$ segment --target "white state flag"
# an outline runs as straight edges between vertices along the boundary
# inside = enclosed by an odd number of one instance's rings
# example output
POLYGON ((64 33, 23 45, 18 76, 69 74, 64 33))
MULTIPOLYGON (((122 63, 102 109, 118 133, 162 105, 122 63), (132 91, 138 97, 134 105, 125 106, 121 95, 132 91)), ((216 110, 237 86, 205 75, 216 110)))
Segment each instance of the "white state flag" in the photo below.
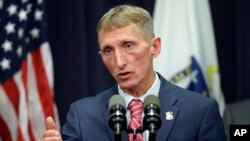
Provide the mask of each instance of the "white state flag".
POLYGON ((198 92, 213 98, 218 102, 221 115, 222 115, 225 108, 225 104, 223 94, 220 87, 220 78, 214 36, 212 24, 209 4, 208 0, 156 0, 155 7, 153 18, 154 18, 154 27, 156 36, 160 36, 162 40, 161 54, 154 61, 154 65, 155 71, 159 72, 172 83, 187 89, 198 92))

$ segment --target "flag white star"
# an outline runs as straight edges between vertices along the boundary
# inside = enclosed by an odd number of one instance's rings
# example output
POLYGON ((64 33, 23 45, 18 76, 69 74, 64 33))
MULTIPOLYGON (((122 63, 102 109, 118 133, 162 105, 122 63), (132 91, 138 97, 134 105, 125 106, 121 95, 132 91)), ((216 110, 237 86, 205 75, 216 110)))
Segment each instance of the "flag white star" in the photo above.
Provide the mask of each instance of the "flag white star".
POLYGON ((191 74, 191 76, 192 82, 197 83, 198 83, 197 74, 198 76, 198 70, 194 70, 191 74))
POLYGON ((7 33, 8 34, 16 32, 15 31, 15 24, 10 22, 5 26, 5 29, 7 33))
POLYGON ((31 4, 27 4, 26 9, 27 13, 30 13, 33 5, 31 4))
POLYGON ((3 1, 1 0, 0 1, 0 9, 2 9, 3 5, 3 1))
POLYGON ((11 42, 7 40, 5 40, 5 41, 2 45, 2 47, 5 53, 9 51, 12 51, 12 42, 11 42))
POLYGON ((43 12, 38 9, 37 9, 34 14, 35 18, 35 20, 39 21, 43 19, 42 18, 43 12))
POLYGON ((19 28, 18 31, 18 37, 19 39, 23 38, 23 36, 24 30, 21 28, 19 28))
POLYGON ((33 39, 34 38, 38 38, 39 36, 39 29, 35 28, 33 28, 30 32, 30 33, 33 39))
POLYGON ((18 15, 19 17, 19 21, 27 20, 27 12, 26 11, 22 9, 22 11, 21 9, 18 15))
POLYGON ((11 16, 17 13, 17 6, 13 4, 12 4, 8 7, 7 11, 9 12, 9 16, 11 16))
POLYGON ((1 62, 0 63, 1 66, 3 71, 9 69, 10 69, 10 63, 11 61, 9 59, 3 58, 1 62))
POLYGON ((43 2, 43 0, 37 0, 38 5, 39 4, 42 4, 43 2))
POLYGON ((22 48, 23 47, 19 46, 16 51, 18 57, 21 57, 22 53, 22 48))
POLYGON ((22 0, 22 3, 24 3, 28 1, 29 0, 22 0))

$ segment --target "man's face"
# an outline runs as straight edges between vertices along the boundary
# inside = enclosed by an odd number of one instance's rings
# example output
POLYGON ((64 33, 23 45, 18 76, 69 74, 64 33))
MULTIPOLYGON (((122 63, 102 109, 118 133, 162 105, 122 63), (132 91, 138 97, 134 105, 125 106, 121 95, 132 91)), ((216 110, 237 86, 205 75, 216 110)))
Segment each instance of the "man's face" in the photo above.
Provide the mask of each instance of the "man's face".
POLYGON ((131 23, 124 27, 120 28, 113 28, 112 30, 105 32, 102 30, 98 33, 99 39, 100 49, 100 53, 102 57, 104 63, 115 79, 121 87, 121 88, 125 90, 132 91, 135 89, 142 89, 151 83, 153 74, 154 74, 153 69, 152 61, 153 57, 158 56, 155 54, 155 50, 152 45, 153 40, 147 42, 143 37, 135 24, 131 23))

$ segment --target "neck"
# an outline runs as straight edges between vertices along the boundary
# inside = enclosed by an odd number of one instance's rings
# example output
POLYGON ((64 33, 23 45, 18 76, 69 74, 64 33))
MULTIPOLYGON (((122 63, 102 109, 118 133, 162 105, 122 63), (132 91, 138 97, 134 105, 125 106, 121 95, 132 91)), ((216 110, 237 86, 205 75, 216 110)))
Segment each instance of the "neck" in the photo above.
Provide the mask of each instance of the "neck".
POLYGON ((155 80, 155 78, 156 78, 154 73, 151 73, 153 74, 149 77, 147 78, 149 78, 148 81, 141 82, 140 86, 137 87, 133 89, 123 89, 123 91, 137 98, 138 98, 145 94, 150 88, 153 84, 155 80))

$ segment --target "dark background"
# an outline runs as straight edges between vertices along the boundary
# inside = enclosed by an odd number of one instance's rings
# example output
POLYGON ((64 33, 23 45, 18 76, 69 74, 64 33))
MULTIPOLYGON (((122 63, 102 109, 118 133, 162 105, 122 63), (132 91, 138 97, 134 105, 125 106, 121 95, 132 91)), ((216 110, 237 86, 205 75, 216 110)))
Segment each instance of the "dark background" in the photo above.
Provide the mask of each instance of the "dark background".
MULTIPOLYGON (((55 98, 58 108, 61 124, 65 123, 65 118, 71 103, 76 100, 88 96, 92 96, 114 84, 114 80, 113 79, 105 67, 98 53, 98 46, 96 32, 96 26, 100 18, 107 10, 116 5, 127 3, 143 7, 149 11, 152 15, 154 7, 154 0, 69 0, 46 0, 46 7, 48 26, 48 39, 51 45, 54 64, 54 71, 55 81, 54 85, 55 91, 55 98)), ((250 40, 250 0, 229 0, 225 1, 221 0, 210 0, 210 5, 213 17, 214 27, 221 78, 221 84, 225 99, 227 104, 245 99, 250 98, 250 40)))

